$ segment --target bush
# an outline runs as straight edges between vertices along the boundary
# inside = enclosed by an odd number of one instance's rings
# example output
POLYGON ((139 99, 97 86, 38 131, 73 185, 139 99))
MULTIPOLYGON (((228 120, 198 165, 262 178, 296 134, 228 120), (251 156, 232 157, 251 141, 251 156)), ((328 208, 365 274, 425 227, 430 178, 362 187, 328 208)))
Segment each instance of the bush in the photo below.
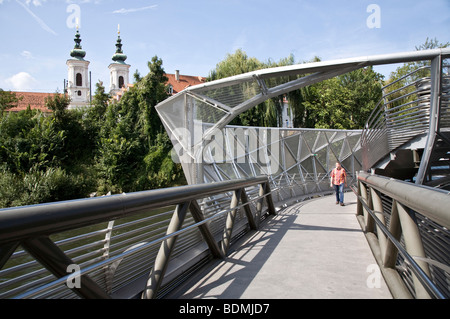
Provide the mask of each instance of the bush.
POLYGON ((88 190, 94 188, 93 181, 81 175, 76 175, 70 174, 60 168, 49 167, 44 171, 39 171, 35 165, 28 173, 21 177, 8 171, 3 170, 0 176, 0 204, 2 208, 20 206, 82 198, 89 196, 88 190))
POLYGON ((24 192, 23 182, 14 174, 2 168, 0 175, 0 208, 13 207, 22 205, 22 196, 24 192))

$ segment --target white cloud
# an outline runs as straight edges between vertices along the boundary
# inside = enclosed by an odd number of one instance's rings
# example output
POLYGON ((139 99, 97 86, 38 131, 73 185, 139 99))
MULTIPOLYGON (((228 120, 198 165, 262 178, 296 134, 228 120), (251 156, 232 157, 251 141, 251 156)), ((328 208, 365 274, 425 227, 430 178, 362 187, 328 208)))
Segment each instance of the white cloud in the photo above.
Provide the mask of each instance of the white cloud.
POLYGON ((71 4, 81 4, 90 3, 99 4, 103 1, 101 0, 66 0, 66 3, 71 4))
POLYGON ((30 51, 24 50, 25 51, 21 52, 21 56, 26 58, 27 59, 32 59, 33 57, 32 53, 30 51))
POLYGON ((26 4, 29 6, 31 2, 34 6, 41 6, 42 4, 42 2, 46 2, 46 0, 26 0, 26 4))
POLYGON ((13 90, 18 91, 30 91, 36 88, 38 83, 38 81, 28 73, 26 72, 20 72, 5 80, 6 84, 12 87, 13 90))
POLYGON ((143 11, 155 8, 158 6, 156 5, 150 5, 152 6, 148 6, 140 8, 133 8, 127 9, 123 8, 118 10, 113 11, 112 13, 115 14, 125 14, 137 12, 143 11))

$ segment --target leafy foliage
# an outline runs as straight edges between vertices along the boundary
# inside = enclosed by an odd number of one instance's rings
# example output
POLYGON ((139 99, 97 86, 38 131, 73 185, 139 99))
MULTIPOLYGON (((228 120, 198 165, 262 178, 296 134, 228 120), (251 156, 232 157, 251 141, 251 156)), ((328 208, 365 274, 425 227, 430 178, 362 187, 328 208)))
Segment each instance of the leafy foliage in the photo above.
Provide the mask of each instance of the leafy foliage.
POLYGON ((315 128, 338 129, 361 129, 364 125, 371 112, 381 98, 382 94, 381 89, 381 85, 382 75, 373 71, 372 67, 361 69, 315 84, 310 88, 306 97, 302 96, 304 109, 308 110, 308 125, 315 128))
MULTIPOLYGON (((386 84, 390 84, 385 93, 389 94, 386 100, 389 108, 397 107, 410 102, 416 101, 418 98, 417 94, 414 94, 420 84, 420 79, 430 77, 430 69, 428 68, 431 64, 429 60, 424 61, 412 62, 403 64, 390 74, 390 77, 386 84), (399 99, 402 95, 407 95, 407 97, 399 99)), ((425 43, 419 46, 416 46, 416 51, 440 48, 445 48, 450 46, 450 42, 441 43, 436 39, 429 39, 427 36, 425 43)))
POLYGON ((100 130, 100 137, 99 150, 97 159, 100 178, 104 181, 104 186, 98 190, 101 194, 108 189, 118 192, 129 192, 170 186, 183 176, 181 166, 173 164, 170 156, 171 144, 154 106, 168 97, 165 85, 167 79, 164 75, 164 71, 162 67, 162 61, 155 56, 148 64, 149 72, 144 78, 136 77, 138 80, 132 88, 124 94, 120 101, 110 104, 106 110, 104 126, 100 130))
MULTIPOLYGON (((69 98, 61 94, 57 94, 46 100, 46 106, 53 111, 50 115, 45 115, 39 111, 30 109, 17 113, 1 113, 0 122, 0 207, 7 207, 81 198, 86 197, 93 193, 100 195, 108 193, 129 192, 171 186, 177 183, 185 183, 184 176, 180 165, 173 163, 170 154, 172 145, 153 106, 167 97, 162 60, 155 57, 148 63, 149 73, 144 77, 136 76, 137 82, 119 101, 112 102, 101 82, 97 83, 91 108, 76 110, 68 110, 69 98)), ((12 93, 0 91, 0 101, 5 109, 13 107, 17 100, 12 93)))

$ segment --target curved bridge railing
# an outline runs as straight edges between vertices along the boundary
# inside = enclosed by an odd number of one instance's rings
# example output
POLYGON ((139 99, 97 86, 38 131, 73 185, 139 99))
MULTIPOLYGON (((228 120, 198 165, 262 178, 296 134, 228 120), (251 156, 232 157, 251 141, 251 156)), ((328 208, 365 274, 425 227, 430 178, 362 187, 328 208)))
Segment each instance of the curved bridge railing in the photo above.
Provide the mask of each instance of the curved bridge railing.
POLYGON ((448 209, 450 202, 450 195, 447 191, 413 184, 380 176, 360 172, 358 178, 358 187, 353 189, 358 196, 357 216, 362 228, 365 232, 378 263, 395 298, 430 298, 446 299, 450 297, 450 285, 449 281, 450 269, 449 251, 450 243, 450 215, 448 209))
POLYGON ((248 230, 257 229, 260 222, 270 214, 276 214, 267 177, 261 176, 252 178, 198 185, 185 186, 134 193, 0 210, 0 298, 118 298, 123 299, 139 297, 154 298, 169 290, 191 272, 210 259, 226 256, 230 244, 248 230))

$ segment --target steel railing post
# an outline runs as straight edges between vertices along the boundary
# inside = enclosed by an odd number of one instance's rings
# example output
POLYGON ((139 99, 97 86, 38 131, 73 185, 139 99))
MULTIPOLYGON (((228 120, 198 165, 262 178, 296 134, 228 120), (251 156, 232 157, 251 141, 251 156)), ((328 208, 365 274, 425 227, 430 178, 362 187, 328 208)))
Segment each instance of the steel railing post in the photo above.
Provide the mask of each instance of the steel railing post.
MULTIPOLYGON (((446 298, 439 288, 440 282, 438 277, 432 279, 429 264, 439 264, 439 261, 425 256, 425 248, 422 240, 421 225, 416 220, 416 214, 420 214, 436 223, 441 227, 450 227, 450 220, 448 212, 449 193, 441 190, 436 190, 429 187, 420 186, 384 177, 361 172, 358 177, 361 195, 359 199, 363 207, 364 213, 369 213, 377 228, 378 238, 381 231, 389 240, 384 252, 382 251, 378 240, 369 240, 370 246, 374 249, 374 255, 381 268, 382 272, 392 279, 388 284, 398 296, 411 297, 410 292, 402 277, 397 273, 396 264, 398 260, 398 253, 403 257, 402 263, 411 271, 412 283, 416 298, 427 298, 434 297, 440 299, 446 298), (392 200, 392 204, 388 229, 380 218, 379 192, 392 200), (371 206, 373 201, 369 197, 373 197, 375 209, 371 206), (371 192, 367 194, 366 186, 370 188, 371 192), (391 271, 395 271, 395 275, 391 278, 391 271), (381 254, 375 253, 375 251, 381 251, 381 254)), ((366 227, 361 220, 361 228, 366 227)))
MULTIPOLYGON (((57 277, 60 278, 67 276, 69 274, 67 270, 69 266, 77 264, 69 258, 54 242, 47 237, 38 237, 22 242, 22 247, 27 251, 48 270, 57 277)), ((82 275, 79 277, 80 283, 79 287, 71 288, 76 294, 84 298, 91 299, 110 299, 110 296, 94 281, 87 275, 82 275)))
MULTIPOLYGON (((420 233, 417 225, 415 221, 415 217, 413 213, 403 205, 397 202, 397 207, 402 230, 403 230, 403 235, 405 242, 406 250, 411 256, 418 257, 425 257, 425 253, 420 233)), ((414 287, 416 292, 416 298, 431 298, 427 291, 420 282, 418 278, 413 274, 414 287)), ((426 262, 419 260, 415 262, 421 267, 423 272, 429 277, 431 277, 430 271, 426 262)))
MULTIPOLYGON (((169 238, 162 242, 158 253, 148 279, 146 287, 142 295, 142 299, 150 299, 155 298, 158 290, 162 283, 168 264, 171 255, 178 236, 169 238)), ((171 234, 180 230, 191 202, 186 202, 177 205, 167 230, 166 235, 171 234)))
MULTIPOLYGON (((199 224, 199 229, 210 250, 212 254, 215 258, 224 258, 223 254, 218 245, 207 224, 199 224)), ((204 217, 200 207, 196 200, 192 200, 190 204, 189 209, 196 223, 202 222, 204 219, 204 217)))
MULTIPOLYGON (((364 216, 363 206, 360 200, 358 200, 357 201, 357 211, 356 216, 364 216)), ((362 184, 360 180, 358 178, 357 180, 357 195, 358 199, 361 197, 361 184, 362 184)))
MULTIPOLYGON (((381 222, 384 226, 386 225, 385 218, 383 214, 383 207, 380 195, 377 191, 370 187, 369 186, 371 197, 371 201, 373 206, 373 210, 375 215, 381 222)), ((385 260, 384 259, 384 254, 386 251, 387 245, 387 241, 388 241, 386 236, 376 224, 377 231, 377 235, 380 248, 381 252, 382 252, 381 256, 383 264, 384 264, 385 260)))
MULTIPOLYGON (((393 199, 392 204, 389 225, 389 231, 398 242, 401 236, 402 231, 397 206, 397 201, 393 199)), ((398 254, 398 250, 390 239, 387 242, 386 250, 384 254, 384 266, 387 268, 394 268, 397 260, 398 254)))
POLYGON ((258 221, 256 221, 254 217, 250 207, 248 197, 246 192, 244 188, 241 193, 241 203, 245 206, 243 206, 249 225, 251 230, 257 230, 258 228, 258 221))
POLYGON ((238 189, 233 192, 233 194, 230 206, 231 211, 227 214, 226 223, 221 244, 222 251, 225 257, 227 254, 228 248, 230 244, 231 240, 232 232, 236 215, 237 211, 236 207, 238 206, 239 200, 241 196, 242 189, 238 189))
MULTIPOLYGON (((111 241, 112 229, 113 231, 115 221, 113 220, 109 222, 106 229, 105 240, 104 248, 103 246, 104 251, 102 257, 105 260, 109 258, 110 256, 110 249, 111 241)), ((112 290, 112 285, 114 272, 112 271, 111 270, 111 265, 108 265, 104 267, 105 279, 106 288, 109 294, 112 290)))
POLYGON ((3 267, 8 261, 11 256, 17 248, 19 246, 19 242, 11 242, 13 243, 6 244, 2 246, 0 246, 0 269, 4 268, 3 267))
POLYGON ((256 215, 255 217, 258 223, 259 223, 260 219, 261 219, 261 215, 263 207, 264 197, 265 191, 264 184, 259 184, 259 194, 258 194, 260 198, 257 200, 256 205, 256 215))
POLYGON ((270 186, 269 181, 268 181, 264 183, 264 187, 265 191, 266 199, 268 207, 269 214, 272 215, 277 215, 277 213, 273 202, 271 189, 270 186))
MULTIPOLYGON (((373 232, 374 230, 374 221, 371 217, 370 213, 364 208, 363 209, 364 220, 364 224, 365 228, 364 231, 369 232, 373 232)), ((361 181, 360 186, 361 197, 365 204, 371 209, 372 209, 372 204, 370 200, 369 201, 369 197, 366 186, 361 181)))

